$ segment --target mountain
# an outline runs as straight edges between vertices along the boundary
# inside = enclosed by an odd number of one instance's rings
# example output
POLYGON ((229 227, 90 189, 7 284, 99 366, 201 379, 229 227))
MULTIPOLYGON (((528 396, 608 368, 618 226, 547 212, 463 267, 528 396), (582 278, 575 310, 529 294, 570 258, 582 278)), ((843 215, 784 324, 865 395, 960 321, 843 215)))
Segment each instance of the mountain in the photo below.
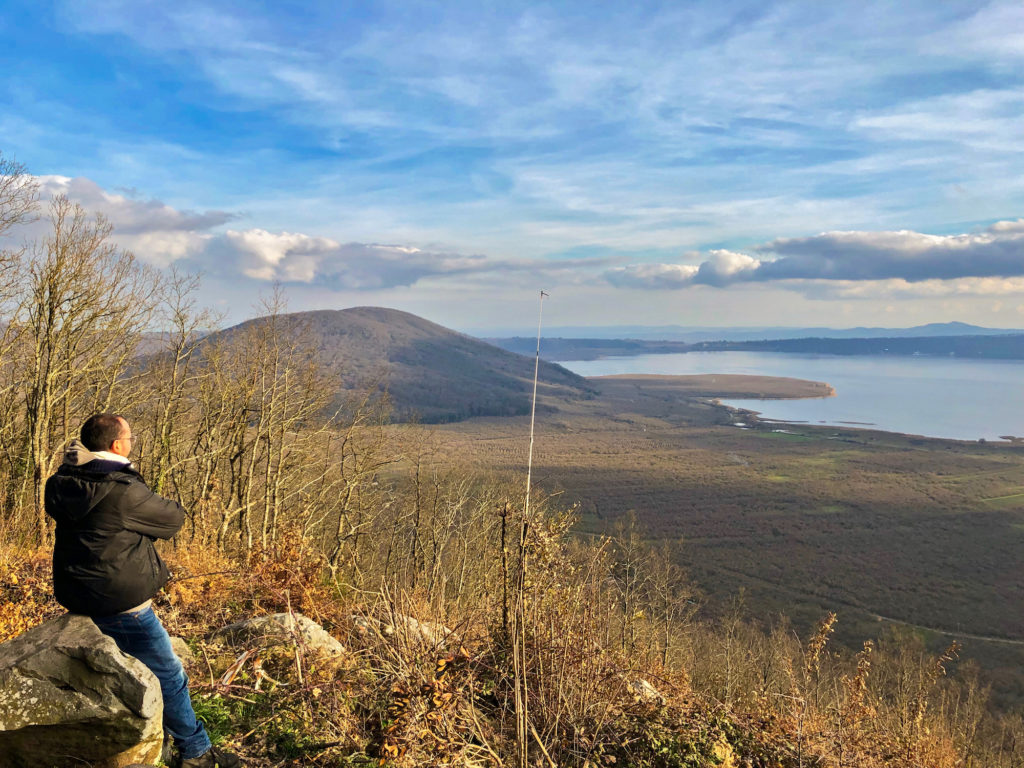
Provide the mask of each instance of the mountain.
POLYGON ((1024 334, 900 337, 856 338, 847 339, 827 338, 811 338, 751 341, 710 342, 693 345, 693 351, 765 351, 789 353, 845 355, 945 356, 965 358, 1024 360, 1024 334))
MULTIPOLYGON (((706 341, 746 341, 770 339, 774 340, 796 338, 878 338, 1017 334, 1023 330, 986 328, 960 322, 934 323, 908 328, 859 327, 842 329, 819 327, 736 327, 668 325, 664 326, 571 326, 546 328, 544 332, 545 338, 584 339, 629 339, 696 343, 706 341)), ((475 335, 486 338, 531 337, 528 328, 502 333, 493 330, 475 335)))
MULTIPOLYGON (((1024 359, 1024 333, 931 335, 933 330, 949 330, 947 325, 922 326, 919 334, 899 336, 820 336, 747 340, 743 339, 686 342, 665 340, 578 338, 542 338, 541 358, 553 361, 583 361, 615 356, 739 350, 848 355, 918 355, 1002 359, 1024 359)), ((487 340, 509 351, 524 354, 536 347, 536 338, 513 337, 487 340)), ((850 333, 868 331, 873 329, 851 329, 850 333)))
MULTIPOLYGON (((396 419, 416 418, 425 422, 451 421, 474 416, 503 416, 529 414, 534 370, 534 358, 515 354, 402 311, 376 307, 290 313, 277 318, 285 332, 306 329, 324 366, 338 374, 339 396, 375 385, 388 389, 396 419)), ((592 396, 592 390, 583 378, 553 363, 540 363, 538 397, 541 408, 554 408, 559 400, 592 396)), ((211 335, 209 339, 229 338, 255 323, 265 322, 267 318, 257 318, 211 335)))
MULTIPOLYGON (((630 339, 577 338, 543 337, 541 344, 541 359, 552 361, 572 361, 591 360, 614 356, 630 356, 646 354, 662 354, 688 352, 693 348, 691 344, 681 341, 658 341, 630 339)), ((536 348, 536 337, 513 337, 507 338, 484 339, 490 343, 508 351, 524 355, 531 354, 536 348)))

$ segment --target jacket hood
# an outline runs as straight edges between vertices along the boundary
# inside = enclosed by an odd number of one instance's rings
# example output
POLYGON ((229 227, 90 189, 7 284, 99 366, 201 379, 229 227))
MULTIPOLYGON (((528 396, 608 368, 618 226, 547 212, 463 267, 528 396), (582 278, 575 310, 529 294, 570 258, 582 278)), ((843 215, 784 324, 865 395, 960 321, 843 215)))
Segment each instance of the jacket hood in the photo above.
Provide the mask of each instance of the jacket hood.
POLYGON ((74 439, 68 444, 64 454, 64 464, 74 466, 83 466, 95 461, 102 462, 103 468, 108 466, 120 469, 130 465, 129 460, 107 451, 92 452, 78 439, 74 439))
POLYGON ((79 439, 73 439, 69 444, 65 450, 64 457, 64 464, 75 466, 81 466, 91 461, 95 458, 91 451, 89 451, 79 439))

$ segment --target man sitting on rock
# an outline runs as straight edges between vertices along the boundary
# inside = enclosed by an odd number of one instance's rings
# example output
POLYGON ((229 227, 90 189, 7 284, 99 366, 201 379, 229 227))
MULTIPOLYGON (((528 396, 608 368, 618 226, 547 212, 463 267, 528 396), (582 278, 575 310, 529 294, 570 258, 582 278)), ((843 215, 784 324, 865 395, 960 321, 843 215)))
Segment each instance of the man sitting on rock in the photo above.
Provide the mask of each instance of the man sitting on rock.
POLYGON ((164 731, 172 737, 180 756, 177 764, 186 768, 238 768, 238 756, 213 748, 203 725, 198 722, 192 707, 184 668, 173 652, 167 632, 153 611, 152 598, 170 578, 167 568, 154 549, 154 539, 170 539, 184 523, 184 511, 179 504, 154 494, 128 459, 133 440, 128 422, 117 414, 103 413, 91 417, 81 426, 81 440, 73 440, 66 451, 63 464, 45 485, 45 510, 56 522, 53 568, 55 597, 68 611, 89 616, 103 633, 109 635, 123 652, 142 661, 156 675, 162 690, 164 731))

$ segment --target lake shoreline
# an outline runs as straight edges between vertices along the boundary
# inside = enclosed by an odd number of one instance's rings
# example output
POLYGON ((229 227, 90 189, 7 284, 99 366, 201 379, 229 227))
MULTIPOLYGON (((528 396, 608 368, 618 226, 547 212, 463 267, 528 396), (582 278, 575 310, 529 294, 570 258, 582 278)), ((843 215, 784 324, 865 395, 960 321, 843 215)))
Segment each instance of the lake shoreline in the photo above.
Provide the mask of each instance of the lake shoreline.
MULTIPOLYGON (((966 439, 936 436, 886 429, 875 424, 865 423, 828 423, 765 417, 762 411, 737 406, 722 402, 718 399, 704 400, 714 407, 724 409, 734 423, 741 422, 741 428, 751 429, 768 428, 774 426, 799 428, 814 432, 817 438, 822 431, 845 434, 849 437, 863 436, 867 433, 876 433, 880 435, 909 440, 918 443, 952 443, 960 445, 975 445, 980 444, 998 447, 1020 447, 1024 442, 1024 438, 1011 436, 1001 436, 997 438, 966 439)), ((837 439, 840 434, 824 436, 828 439, 837 439)))
MULTIPOLYGON (((820 436, 821 431, 844 434, 850 439, 869 433, 877 433, 916 442, 923 441, 942 443, 972 444, 978 441, 948 438, 884 429, 874 423, 847 421, 835 424, 793 419, 765 417, 762 411, 722 401, 730 399, 755 399, 759 401, 775 401, 835 398, 835 389, 828 383, 806 379, 738 374, 705 374, 683 375, 661 374, 610 374, 586 378, 602 389, 604 395, 628 399, 653 399, 683 403, 701 403, 722 413, 721 425, 742 429, 759 430, 776 426, 787 426, 801 429, 827 439, 837 439, 837 434, 820 436)), ((990 441, 993 446, 1019 445, 1020 441, 990 441)))
MULTIPOLYGON (((846 358, 739 352, 713 352, 640 356, 569 364, 570 370, 597 381, 621 374, 627 380, 638 376, 697 377, 703 378, 667 378, 664 382, 703 382, 702 386, 689 384, 679 393, 720 399, 723 405, 757 413, 761 420, 804 424, 829 429, 866 430, 972 443, 981 440, 1001 445, 1015 442, 1007 438, 1024 434, 1024 391, 1018 383, 1024 376, 1024 363, 1017 361, 975 361, 959 359, 894 358, 846 358), (750 386, 751 381, 777 382, 783 379, 826 382, 835 397, 815 397, 826 391, 774 389, 768 386, 750 386), (730 376, 762 377, 730 380, 730 376)), ((669 383, 656 385, 665 388, 664 396, 668 396, 669 383)), ((649 389, 660 380, 652 377, 649 389)))

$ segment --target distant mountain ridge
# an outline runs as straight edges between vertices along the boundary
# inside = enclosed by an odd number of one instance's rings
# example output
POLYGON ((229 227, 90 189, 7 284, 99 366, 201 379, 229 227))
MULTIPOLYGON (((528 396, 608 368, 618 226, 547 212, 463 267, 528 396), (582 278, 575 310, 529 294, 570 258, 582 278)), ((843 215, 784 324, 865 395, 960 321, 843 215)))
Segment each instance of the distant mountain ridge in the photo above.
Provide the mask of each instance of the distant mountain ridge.
MULTIPOLYGON (((282 315, 277 320, 285 331, 307 328, 322 365, 338 374, 338 396, 379 383, 389 392, 397 420, 417 418, 425 422, 444 422, 475 416, 509 416, 529 413, 534 369, 534 358, 515 354, 403 311, 376 307, 359 307, 350 309, 301 312, 282 315)), ((592 390, 585 379, 554 363, 540 363, 538 395, 542 407, 551 407, 560 399, 592 396, 592 390)), ((230 336, 266 318, 256 318, 208 336, 211 341, 230 336)))
POLYGON ((709 342, 693 345, 692 351, 762 351, 810 354, 855 355, 945 356, 962 358, 1019 360, 1024 358, 1024 334, 1018 334, 863 338, 808 338, 755 341, 709 342))
MULTIPOLYGON (((738 341, 775 340, 797 338, 883 338, 1021 334, 1024 329, 994 329, 955 321, 942 323, 933 323, 907 328, 859 327, 842 329, 822 327, 770 327, 689 326, 676 325, 654 326, 566 326, 545 328, 544 338, 637 340, 654 341, 680 341, 691 343, 706 341, 738 341)), ((484 338, 494 339, 525 336, 522 331, 503 333, 492 331, 478 335, 484 338)))
MULTIPOLYGON (((763 351, 785 353, 852 355, 938 356, 985 359, 1024 359, 1024 332, 986 335, 919 336, 854 338, 810 337, 775 339, 702 341, 693 343, 678 341, 654 341, 631 339, 590 339, 544 338, 541 345, 542 356, 547 360, 581 361, 613 356, 724 351, 763 351)), ((492 339, 493 343, 511 351, 522 352, 534 345, 536 340, 523 337, 492 339)))

